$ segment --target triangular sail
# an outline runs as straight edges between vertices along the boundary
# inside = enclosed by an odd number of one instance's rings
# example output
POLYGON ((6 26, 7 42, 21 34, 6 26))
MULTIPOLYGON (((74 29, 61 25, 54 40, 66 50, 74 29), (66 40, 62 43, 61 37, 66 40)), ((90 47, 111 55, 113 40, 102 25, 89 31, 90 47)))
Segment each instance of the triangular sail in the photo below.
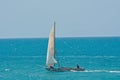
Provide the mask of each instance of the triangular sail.
POLYGON ((46 65, 47 67, 54 66, 55 62, 56 64, 57 62, 55 59, 55 22, 53 27, 52 25, 52 28, 50 32, 48 44, 47 57, 46 61, 46 65))

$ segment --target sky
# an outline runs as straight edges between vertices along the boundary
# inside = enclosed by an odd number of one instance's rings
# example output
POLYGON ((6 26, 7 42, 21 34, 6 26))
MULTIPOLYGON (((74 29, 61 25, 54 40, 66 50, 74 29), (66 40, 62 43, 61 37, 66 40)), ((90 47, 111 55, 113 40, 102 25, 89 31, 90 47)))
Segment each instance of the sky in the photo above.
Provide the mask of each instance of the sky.
POLYGON ((0 38, 37 38, 48 37, 52 24, 53 26, 54 20, 56 23, 56 36, 59 37, 90 37, 109 36, 120 36, 120 0, 0 0, 0 38))

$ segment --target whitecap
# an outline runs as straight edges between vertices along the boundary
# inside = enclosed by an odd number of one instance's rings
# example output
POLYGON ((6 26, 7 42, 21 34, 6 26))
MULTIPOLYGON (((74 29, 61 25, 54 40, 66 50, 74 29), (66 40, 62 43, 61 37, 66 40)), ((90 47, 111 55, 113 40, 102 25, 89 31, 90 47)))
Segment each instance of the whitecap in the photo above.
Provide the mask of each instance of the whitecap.
POLYGON ((73 70, 69 70, 72 72, 77 72, 79 71, 73 70))
POLYGON ((7 69, 3 69, 6 71, 10 71, 10 69, 6 68, 7 69))

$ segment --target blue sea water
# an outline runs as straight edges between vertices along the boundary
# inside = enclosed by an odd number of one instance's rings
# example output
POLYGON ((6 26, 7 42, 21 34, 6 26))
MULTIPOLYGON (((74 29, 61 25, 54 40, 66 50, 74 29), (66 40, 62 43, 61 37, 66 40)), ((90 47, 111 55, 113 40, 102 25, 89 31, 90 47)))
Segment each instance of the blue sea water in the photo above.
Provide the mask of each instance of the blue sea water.
POLYGON ((82 72, 78 71, 79 72, 74 71, 68 72, 49 72, 45 70, 45 66, 46 58, 47 47, 48 39, 46 38, 17 39, 0 39, 0 80, 120 80, 120 37, 82 37, 78 38, 57 38, 56 41, 56 58, 59 59, 60 65, 66 67, 76 67, 76 64, 79 64, 80 66, 85 68, 86 70, 82 72))

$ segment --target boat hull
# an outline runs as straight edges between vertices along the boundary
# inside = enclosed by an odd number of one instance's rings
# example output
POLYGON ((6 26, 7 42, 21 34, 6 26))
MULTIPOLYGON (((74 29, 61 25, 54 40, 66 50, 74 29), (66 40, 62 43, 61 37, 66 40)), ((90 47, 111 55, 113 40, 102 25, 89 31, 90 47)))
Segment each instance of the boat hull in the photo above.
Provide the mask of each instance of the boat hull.
POLYGON ((60 72, 73 71, 85 71, 85 69, 83 68, 72 68, 66 67, 62 67, 60 68, 46 68, 46 70, 56 72, 60 72))

